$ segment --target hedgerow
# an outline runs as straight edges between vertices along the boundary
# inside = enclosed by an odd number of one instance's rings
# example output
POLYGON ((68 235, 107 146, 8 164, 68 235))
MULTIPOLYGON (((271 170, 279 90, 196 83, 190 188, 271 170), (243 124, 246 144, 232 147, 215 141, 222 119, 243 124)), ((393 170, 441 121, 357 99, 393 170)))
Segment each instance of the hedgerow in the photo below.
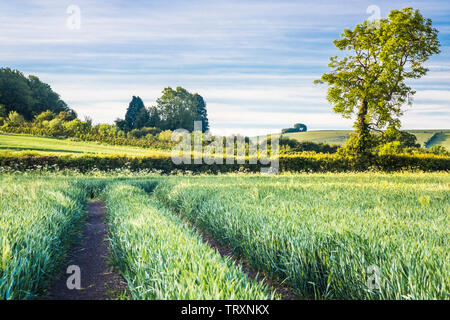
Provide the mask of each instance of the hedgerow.
MULTIPOLYGON (((225 160, 220 164, 192 164, 185 164, 175 165, 169 155, 136 156, 116 155, 88 155, 76 156, 70 155, 58 156, 42 155, 30 153, 5 153, 0 156, 0 167, 2 171, 24 171, 28 170, 41 171, 71 169, 75 169, 81 172, 86 172, 94 170, 107 171, 122 169, 133 171, 149 170, 167 174, 177 172, 210 173, 214 174, 221 173, 242 171, 247 172, 260 172, 263 167, 267 169, 268 165, 256 164, 249 164, 247 157, 245 164, 225 164, 225 160)), ((406 154, 391 154, 379 155, 366 158, 348 157, 337 154, 297 153, 299 154, 280 155, 279 160, 279 172, 339 172, 362 171, 450 171, 450 157, 427 154, 410 155, 406 154)))

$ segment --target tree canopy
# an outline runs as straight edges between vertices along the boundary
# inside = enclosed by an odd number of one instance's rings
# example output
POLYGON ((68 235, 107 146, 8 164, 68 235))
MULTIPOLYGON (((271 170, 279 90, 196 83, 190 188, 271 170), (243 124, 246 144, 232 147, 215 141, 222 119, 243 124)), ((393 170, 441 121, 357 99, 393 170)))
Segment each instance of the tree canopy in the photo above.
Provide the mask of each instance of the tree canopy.
POLYGON ((183 128, 189 131, 194 131, 194 121, 202 121, 202 131, 205 132, 209 129, 209 124, 207 116, 206 104, 202 96, 196 93, 192 94, 182 87, 178 87, 174 90, 169 86, 162 91, 162 96, 156 100, 156 105, 148 109, 145 107, 141 98, 133 96, 132 100, 129 105, 124 119, 117 119, 115 122, 120 129, 124 131, 130 131, 136 129, 141 129, 145 127, 156 128, 163 130, 174 130, 183 128))
POLYGON ((428 70, 423 64, 434 54, 440 53, 439 42, 437 38, 438 30, 432 27, 432 21, 423 17, 419 11, 409 7, 401 10, 392 10, 387 17, 374 22, 366 21, 357 25, 353 30, 345 29, 340 38, 334 41, 334 45, 340 50, 347 53, 339 58, 335 56, 330 58, 329 66, 333 71, 324 74, 316 83, 328 83, 327 99, 333 106, 334 111, 348 118, 356 115, 355 127, 356 131, 355 152, 359 154, 364 153, 370 144, 370 130, 381 130, 387 126, 398 129, 400 125, 401 107, 406 104, 411 105, 413 96, 415 92, 405 81, 409 79, 417 79, 425 75, 428 70))
POLYGON ((31 75, 27 78, 20 71, 7 68, 0 68, 0 104, 4 106, 5 112, 8 113, 15 111, 21 115, 27 120, 31 120, 35 116, 47 110, 49 110, 55 113, 66 112, 76 115, 74 111, 70 109, 57 93, 53 91, 49 85, 40 81, 38 77, 31 75))
POLYGON ((207 116, 206 105, 202 96, 197 93, 193 94, 181 87, 177 87, 175 90, 170 87, 168 87, 163 90, 161 97, 157 99, 157 103, 156 106, 151 108, 150 113, 154 119, 152 120, 158 122, 158 126, 163 130, 174 130, 182 128, 190 131, 194 131, 194 121, 202 121, 202 131, 205 132, 209 129, 209 125, 207 116), (159 118, 155 119, 155 114, 159 118))

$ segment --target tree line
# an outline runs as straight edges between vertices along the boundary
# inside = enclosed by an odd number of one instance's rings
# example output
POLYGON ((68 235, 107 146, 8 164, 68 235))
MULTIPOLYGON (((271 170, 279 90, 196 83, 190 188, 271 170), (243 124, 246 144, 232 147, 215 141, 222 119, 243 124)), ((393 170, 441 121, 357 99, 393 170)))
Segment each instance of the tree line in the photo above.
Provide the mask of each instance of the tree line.
POLYGON ((32 75, 25 77, 22 72, 8 68, 0 68, 0 117, 6 117, 11 112, 15 111, 24 117, 28 121, 45 111, 49 110, 55 113, 65 112, 66 114, 70 114, 73 118, 77 117, 76 112, 68 107, 67 105, 60 97, 49 85, 43 82, 37 77, 32 75))
POLYGON ((141 129, 145 127, 151 127, 158 128, 162 130, 168 130, 185 129, 191 132, 194 131, 194 121, 201 121, 203 133, 209 131, 209 123, 207 113, 206 104, 202 96, 197 93, 192 94, 182 87, 177 87, 175 90, 170 87, 163 89, 162 96, 156 100, 156 106, 146 108, 141 98, 134 95, 128 107, 124 119, 119 118, 115 122, 120 129, 126 132, 136 129, 141 129))

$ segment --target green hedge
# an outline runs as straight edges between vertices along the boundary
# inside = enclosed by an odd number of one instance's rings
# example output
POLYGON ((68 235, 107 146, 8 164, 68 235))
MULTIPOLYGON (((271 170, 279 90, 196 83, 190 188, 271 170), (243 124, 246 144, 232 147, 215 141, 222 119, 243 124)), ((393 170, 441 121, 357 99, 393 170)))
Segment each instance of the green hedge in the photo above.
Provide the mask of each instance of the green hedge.
MULTIPOLYGON (((77 169, 82 172, 96 170, 107 171, 126 168, 132 171, 149 170, 160 171, 164 173, 172 173, 176 171, 191 171, 195 173, 220 173, 241 171, 252 172, 260 172, 261 168, 266 168, 268 165, 254 164, 216 164, 210 165, 204 164, 187 164, 175 165, 169 156, 133 157, 118 155, 93 155, 73 156, 69 155, 61 156, 49 156, 24 153, 20 155, 12 153, 0 155, 0 166, 4 171, 11 170, 21 171, 33 170, 77 169)), ((291 155, 280 155, 279 167, 281 172, 335 172, 358 171, 403 171, 407 170, 436 171, 450 171, 450 157, 427 154, 421 155, 381 155, 366 159, 361 159, 341 156, 337 154, 323 154, 302 153, 291 155)))

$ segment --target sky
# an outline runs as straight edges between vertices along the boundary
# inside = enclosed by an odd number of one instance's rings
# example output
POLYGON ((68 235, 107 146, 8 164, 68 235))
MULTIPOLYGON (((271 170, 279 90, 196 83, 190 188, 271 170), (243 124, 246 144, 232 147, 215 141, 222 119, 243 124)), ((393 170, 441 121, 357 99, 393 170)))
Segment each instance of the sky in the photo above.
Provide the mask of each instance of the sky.
POLYGON ((424 77, 410 83, 417 92, 412 107, 406 107, 402 122, 404 129, 450 129, 450 0, 414 1, 345 1, 268 1, 264 0, 190 1, 118 0, 90 1, 40 0, 18 1, 0 0, 0 67, 10 67, 37 76, 52 87, 81 117, 89 116, 97 123, 112 123, 117 117, 123 117, 132 95, 140 96, 147 107, 153 106, 164 88, 182 86, 205 97, 212 134, 233 134, 254 135, 275 132, 299 122, 307 124, 309 130, 334 129, 351 129, 352 121, 333 113, 326 99, 326 86, 314 85, 313 81, 329 70, 327 66, 329 57, 339 54, 332 42, 343 30, 374 16, 386 17, 390 10, 411 6, 433 21, 433 25, 438 29, 442 53, 426 62, 430 72, 424 77))

